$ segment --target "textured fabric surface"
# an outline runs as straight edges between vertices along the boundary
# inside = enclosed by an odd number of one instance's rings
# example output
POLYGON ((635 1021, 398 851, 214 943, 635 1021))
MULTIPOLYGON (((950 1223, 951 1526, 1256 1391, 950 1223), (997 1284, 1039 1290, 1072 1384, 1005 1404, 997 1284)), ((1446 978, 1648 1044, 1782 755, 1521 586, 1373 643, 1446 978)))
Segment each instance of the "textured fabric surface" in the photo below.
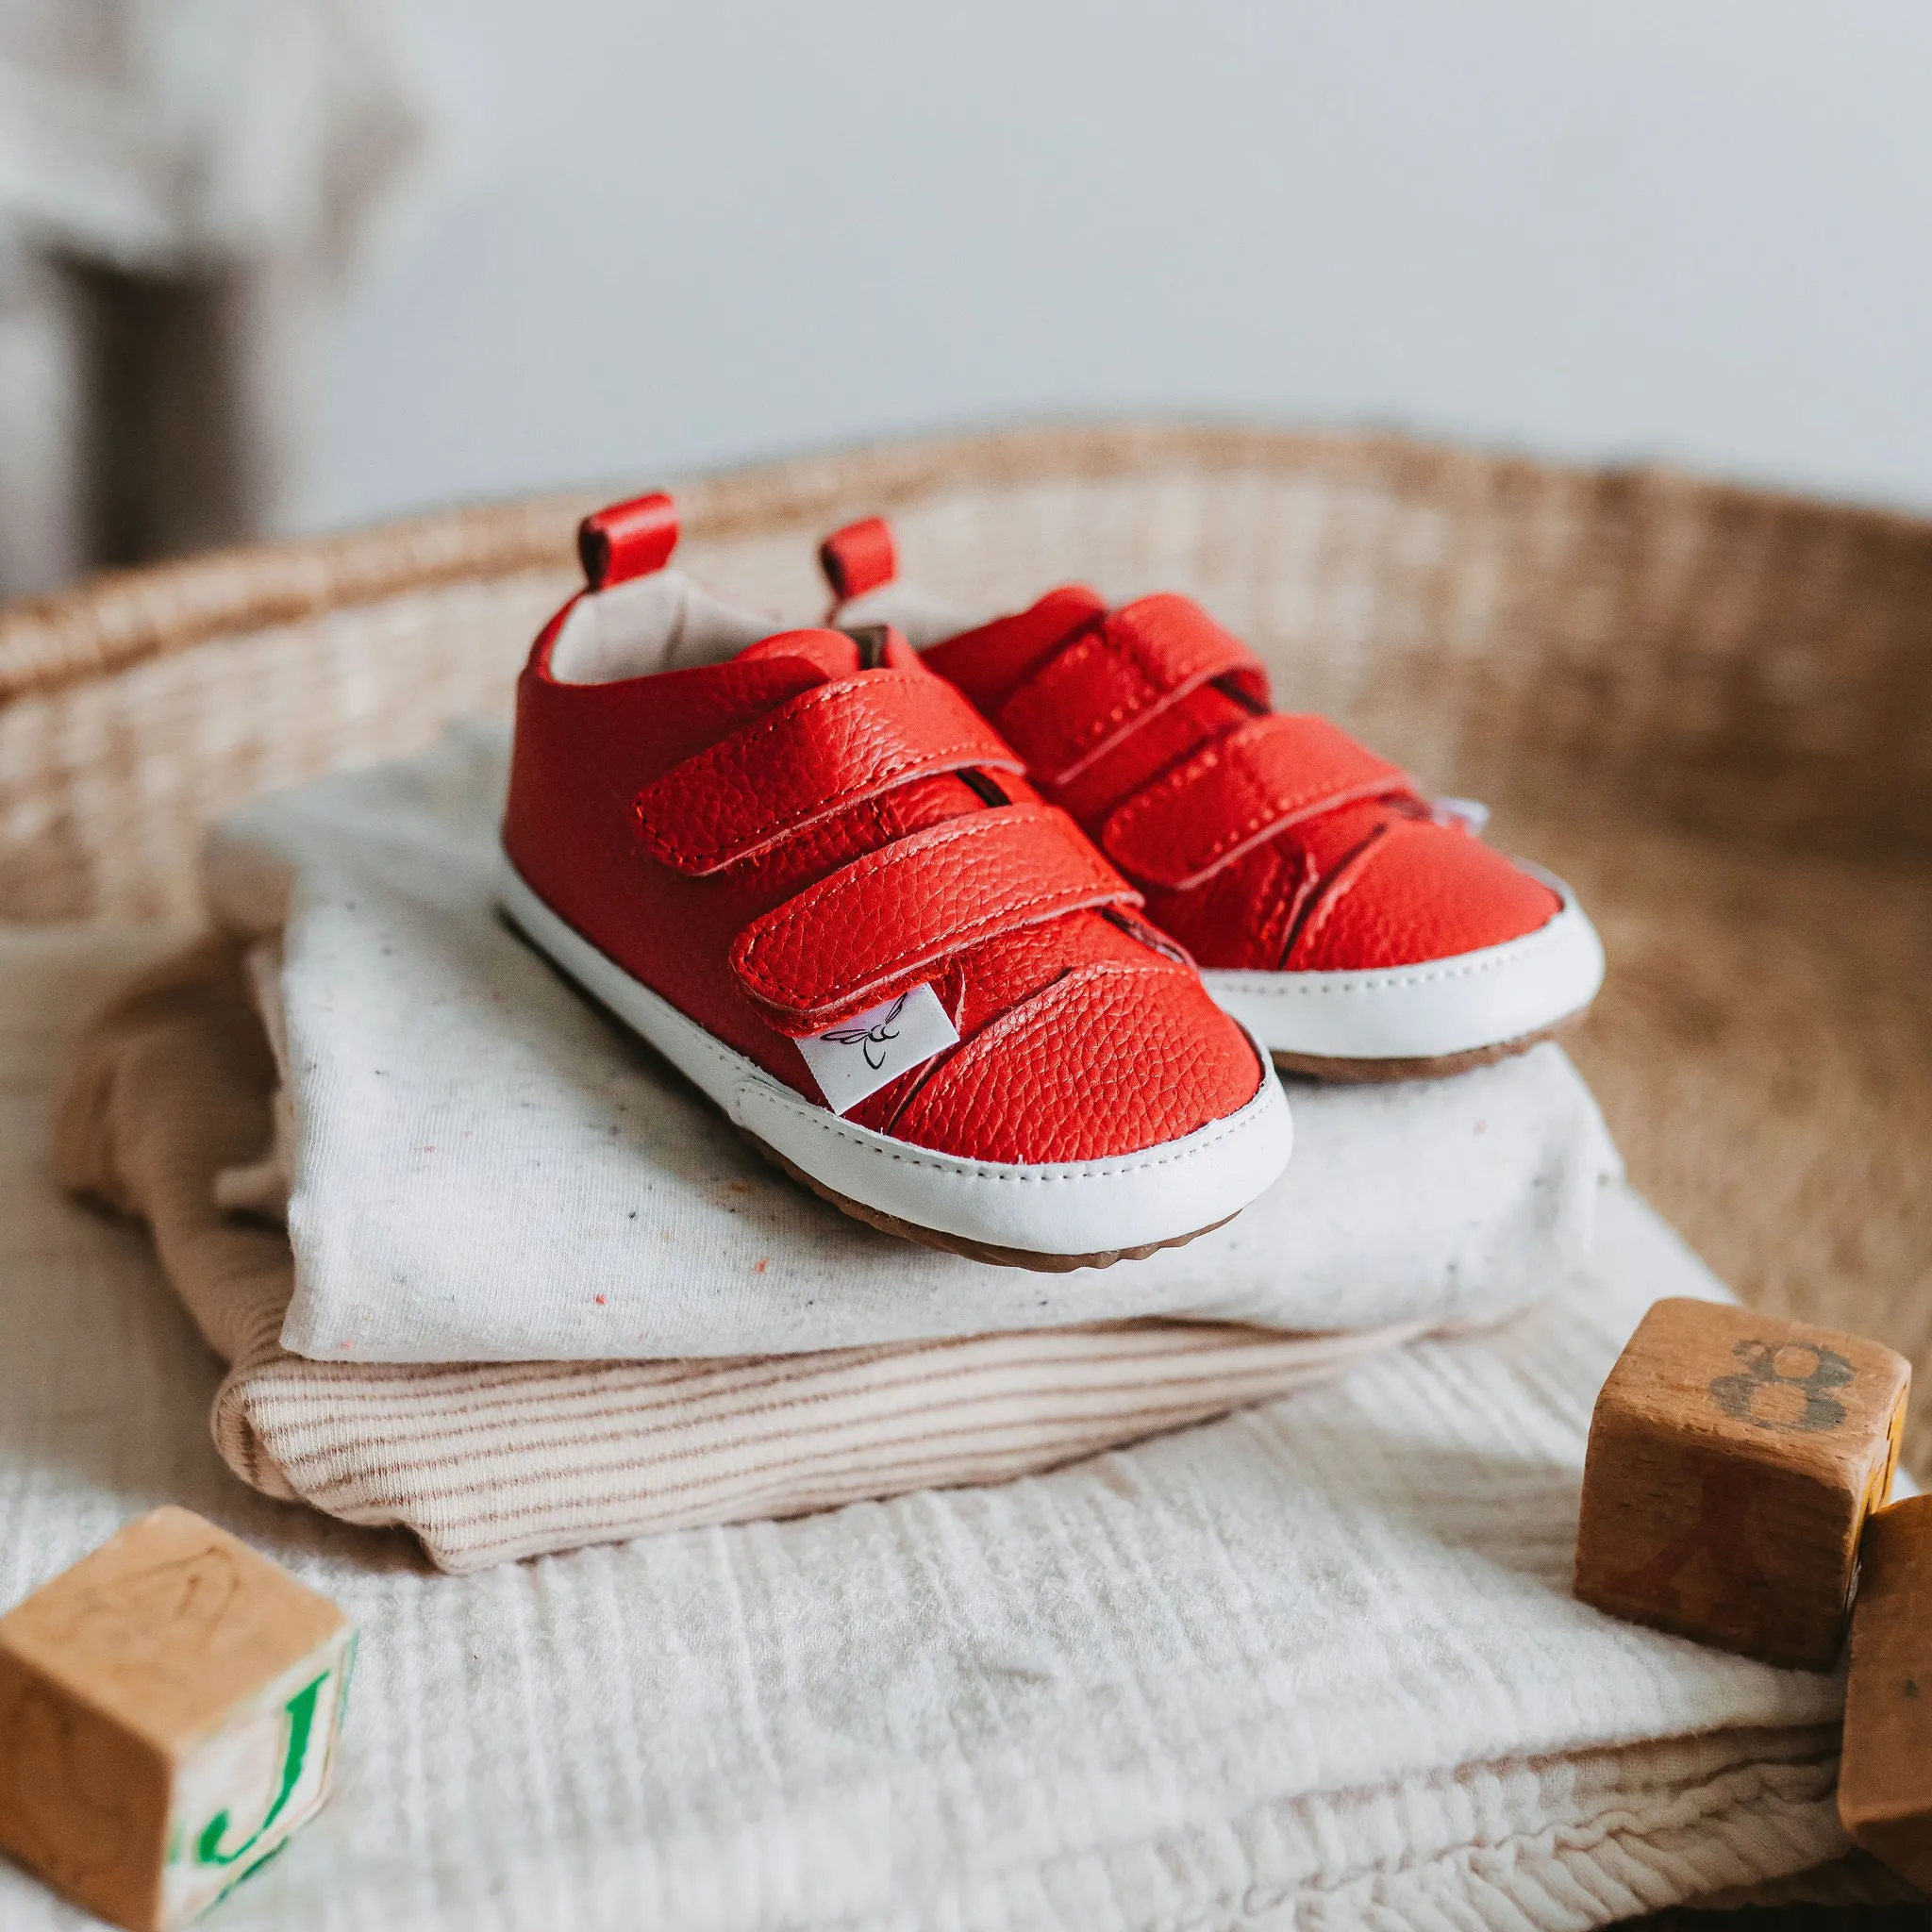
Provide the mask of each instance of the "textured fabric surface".
MULTIPOLYGON (((1922 990, 1931 933, 1932 524, 1661 472, 1588 472, 1381 437, 1116 425, 883 445, 679 484, 687 561, 707 581, 808 623, 824 608, 811 545, 838 521, 890 509, 911 577, 974 608, 1007 608, 1074 575, 1119 598, 1183 589, 1256 643, 1286 704, 1333 716, 1430 784, 1498 804, 1495 842, 1551 865, 1576 883, 1608 941, 1610 978, 1574 1048, 1641 1186, 1748 1300, 1890 1341, 1932 1378, 1932 1039, 1922 990)), ((202 827, 266 790, 425 746, 452 716, 504 711, 532 633, 577 580, 571 531, 600 498, 578 493, 251 548, 98 580, 0 621, 0 914, 11 919, 186 917, 196 908, 202 827)), ((261 1541, 291 1520, 228 1484, 194 1420, 216 1379, 160 1298, 129 1287, 142 1246, 104 1226, 79 1258, 54 1240, 43 1201, 0 1224, 10 1305, 0 1426, 7 1594, 15 1594, 144 1505, 198 1488, 261 1541), (64 1310, 82 1292, 97 1318, 84 1333, 64 1310)), ((411 1763, 375 1790, 419 1850, 440 1836, 430 1792, 488 1767, 493 1793, 530 1774, 546 1821, 558 1816, 554 1779, 472 1740, 542 1689, 519 1675, 492 1698, 478 1684, 450 1701, 448 1740, 386 1726, 375 1743, 411 1763)), ((419 1680, 422 1639, 401 1607, 402 1659, 373 1679, 388 1696, 419 1680)), ((38 1136, 39 1091, 8 1117, 23 1159, 38 1136)), ((1908 1459, 1932 1454, 1932 1405, 1908 1428, 1908 1459)), ((315 1523, 326 1549, 383 1546, 315 1523)), ((541 1615, 522 1623, 521 1657, 555 1627, 541 1615)))
POLYGON ((229 1372, 213 1400, 212 1434, 225 1462, 251 1486, 360 1524, 408 1526, 441 1567, 455 1571, 675 1527, 786 1516, 916 1489, 1007 1479, 1278 1394, 1414 1336, 1420 1324, 1307 1338, 1231 1325, 1157 1323, 971 1337, 811 1355, 678 1361, 432 1366, 316 1362, 286 1354, 275 1341, 291 1288, 292 1257, 282 1232, 217 1211, 216 1174, 264 1140, 275 1068, 232 942, 212 941, 159 962, 118 991, 77 1042, 56 1119, 56 1171, 64 1186, 148 1221, 171 1285, 229 1372))
MULTIPOLYGON (((1842 1848, 1831 1804, 1837 1679, 1774 1670, 1600 1618, 1566 1594, 1584 1439, 1593 1391, 1642 1307, 1657 1293, 1717 1291, 1709 1277, 1631 1195, 1609 1196, 1592 1265, 1494 1337, 1419 1344, 1274 1405, 1000 1489, 921 1494, 791 1523, 684 1532, 458 1578, 426 1573, 403 1539, 276 1506, 230 1481, 204 1431, 220 1374, 158 1277, 143 1236, 58 1198, 42 1147, 61 1036, 119 960, 106 939, 92 966, 74 940, 11 940, 0 978, 0 1602, 10 1603, 156 1502, 183 1502, 237 1532, 348 1607, 363 1633, 337 1794, 316 1824, 221 1908, 229 1928, 809 1927, 998 1926, 1091 1932, 1167 1925, 1578 1928, 1812 1865, 1842 1848)), ((74 1919, 17 1869, 0 1866, 0 1923, 28 1932, 74 1919)))
POLYGON ((289 1225, 298 1265, 283 1345, 313 1358, 441 1361, 781 1353, 1151 1315, 1185 1315, 1307 1331, 1476 1318, 1521 1301, 1584 1253, 1600 1185, 1616 1159, 1591 1096, 1555 1048, 1453 1080, 1384 1089, 1295 1090, 1296 1151, 1284 1177, 1229 1224, 1185 1246, 1109 1269, 1046 1276, 916 1249, 869 1229, 773 1176, 722 1119, 504 927, 491 900, 505 750, 496 726, 458 728, 429 754, 266 800, 224 826, 210 844, 209 898, 218 917, 243 933, 285 933, 281 981, 297 1152, 289 1225))

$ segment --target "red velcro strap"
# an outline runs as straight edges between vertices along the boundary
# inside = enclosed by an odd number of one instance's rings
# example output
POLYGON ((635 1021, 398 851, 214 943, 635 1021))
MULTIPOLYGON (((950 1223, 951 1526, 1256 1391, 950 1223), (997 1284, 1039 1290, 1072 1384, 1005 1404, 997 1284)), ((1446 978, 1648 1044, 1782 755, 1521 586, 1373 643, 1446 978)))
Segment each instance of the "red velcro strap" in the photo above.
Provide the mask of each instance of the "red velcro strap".
POLYGON ((1025 757, 1036 780, 1052 785, 1065 784, 1148 720, 1207 682, 1224 675, 1240 675, 1253 698, 1267 703, 1266 673, 1251 651, 1187 598, 1163 592, 1124 606, 1054 655, 1012 693, 997 714, 1002 732, 1025 757))
POLYGON ((1015 804, 934 824, 852 862, 745 927, 732 946, 731 964, 743 990, 785 1032, 794 1037, 816 1032, 929 978, 940 962, 979 941, 1085 908, 1141 902, 1062 811, 1047 806, 1015 804))
POLYGON ((1119 806, 1102 830, 1100 845, 1127 874, 1156 887, 1179 890, 1194 887, 1287 825, 1351 802, 1413 788, 1407 774, 1366 750, 1326 720, 1314 715, 1272 715, 1256 720, 1223 737, 1119 806))
POLYGON ((577 534, 578 549, 589 588, 594 591, 662 570, 675 549, 678 537, 678 518, 673 498, 664 492, 655 492, 604 508, 581 521, 577 534))
POLYGON ((841 603, 856 599, 893 580, 897 570, 896 548, 891 526, 883 518, 874 517, 851 524, 826 537, 819 550, 821 567, 836 600, 841 603))
POLYGON ((1022 763, 954 687, 922 669, 872 671, 811 688, 719 742, 679 763, 638 795, 635 809, 653 853, 661 862, 686 874, 704 876, 747 858, 870 796, 918 778, 971 767, 1021 773, 1022 763))

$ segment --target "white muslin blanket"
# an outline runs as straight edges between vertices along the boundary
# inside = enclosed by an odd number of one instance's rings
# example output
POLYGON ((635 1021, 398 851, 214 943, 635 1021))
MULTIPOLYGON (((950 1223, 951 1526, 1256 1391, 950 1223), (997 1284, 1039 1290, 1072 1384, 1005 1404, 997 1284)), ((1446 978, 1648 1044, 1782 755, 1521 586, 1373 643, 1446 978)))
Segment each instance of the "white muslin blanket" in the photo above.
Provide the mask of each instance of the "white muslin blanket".
MULTIPOLYGON (((285 1852, 220 1907, 221 1932, 1148 1932, 1175 1926, 1566 1932, 1818 1863, 1843 1849, 1833 1807, 1839 1679, 1775 1670, 1601 1617, 1567 1593, 1585 1438, 1595 1390, 1641 1309, 1656 1294, 1717 1292, 1709 1277, 1633 1196, 1608 1191, 1591 1264, 1494 1336, 1419 1344, 1260 1408, 998 1489, 921 1493, 787 1523, 687 1531, 455 1577, 432 1574, 402 1537, 355 1528, 247 1491, 217 1461, 206 1420, 220 1374, 136 1233, 58 1197, 42 1148, 60 1036, 117 965, 97 935, 0 943, 0 1572, 5 1607, 142 1510, 171 1500, 208 1514, 345 1606, 362 1633, 335 1796, 285 1852)), ((0 1923, 10 1932, 62 1932, 76 1915, 0 1859, 0 1923)))
POLYGON ((414 759, 334 777, 258 804, 216 829, 206 856, 208 903, 224 924, 282 946, 268 1015, 282 1048, 292 1185, 287 1215, 297 1272, 282 1345, 314 1358, 420 1361, 645 1357, 786 1353, 1163 1314, 1313 1331, 1481 1320, 1529 1297, 1586 1253, 1601 1185, 1619 1166, 1589 1091, 1554 1046, 1451 1080, 1387 1087, 1295 1087, 1296 1152, 1281 1182, 1223 1229, 1142 1261, 1051 1276, 936 1254, 875 1233, 774 1174, 711 1108, 506 928, 491 898, 508 741, 499 727, 469 724, 414 759))

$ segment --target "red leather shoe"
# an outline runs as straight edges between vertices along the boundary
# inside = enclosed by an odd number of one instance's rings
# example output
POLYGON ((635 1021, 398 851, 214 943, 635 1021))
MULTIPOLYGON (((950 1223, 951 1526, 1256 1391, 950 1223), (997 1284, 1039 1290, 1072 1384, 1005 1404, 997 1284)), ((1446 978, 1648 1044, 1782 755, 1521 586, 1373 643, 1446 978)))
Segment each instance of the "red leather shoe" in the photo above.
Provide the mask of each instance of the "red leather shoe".
POLYGON ((1585 1010, 1600 987, 1605 963, 1598 936, 1569 888, 1549 874, 1506 858, 1480 841, 1481 808, 1424 798, 1410 778, 1319 717, 1275 713, 1260 661, 1194 604, 1177 595, 1151 595, 1111 610, 1088 588, 1063 586, 1017 614, 978 624, 900 587, 891 528, 876 517, 835 532, 820 552, 840 625, 895 624, 1023 756, 1038 794, 1064 808, 1144 895, 1147 920, 1189 949, 1218 1002, 1248 1025, 1284 1069, 1333 1079, 1401 1078, 1453 1072, 1525 1048, 1585 1010))
POLYGON ((1291 1147, 1287 1102, 1260 1050, 1208 997, 1186 957, 1135 916, 1141 897, 1025 780, 1013 751, 892 632, 786 631, 714 599, 665 566, 677 534, 671 500, 658 495, 591 517, 580 534, 589 585, 540 634, 519 683, 500 901, 513 923, 561 968, 673 1062, 769 1156, 847 1211, 908 1239, 987 1259, 1051 1270, 1103 1264, 1187 1240, 1236 1213, 1277 1177, 1291 1147))

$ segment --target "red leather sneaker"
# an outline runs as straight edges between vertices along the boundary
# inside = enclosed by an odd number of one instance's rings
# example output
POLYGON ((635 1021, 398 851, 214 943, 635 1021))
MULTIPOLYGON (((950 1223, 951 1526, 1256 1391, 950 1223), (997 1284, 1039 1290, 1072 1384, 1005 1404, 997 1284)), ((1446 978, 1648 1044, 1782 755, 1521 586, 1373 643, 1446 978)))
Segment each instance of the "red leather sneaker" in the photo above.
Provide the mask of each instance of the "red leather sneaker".
POLYGON ((1605 961, 1597 935, 1567 885, 1537 868, 1508 859, 1480 841, 1481 808, 1424 797, 1410 777, 1317 716, 1275 713, 1260 661, 1193 603, 1173 594, 1147 596, 1110 611, 1091 589, 1062 586, 1020 613, 979 624, 900 587, 891 528, 876 517, 835 532, 820 552, 841 625, 895 624, 1022 756, 1037 793, 1066 809, 1144 895, 1147 920, 1188 948, 1218 1002, 1248 1025, 1283 1069, 1337 1080, 1403 1078, 1453 1072, 1524 1049, 1585 1010, 1600 987, 1605 961))
POLYGON ((1104 1264, 1188 1240, 1238 1211, 1277 1177, 1291 1147, 1287 1101, 1261 1051, 1213 1002, 1182 953, 1135 916, 1141 897, 1022 776, 1020 759, 893 632, 783 631, 709 596, 665 565, 677 537, 671 500, 654 495, 594 515, 579 535, 589 584, 541 631, 520 679, 500 901, 510 918, 550 958, 673 1062, 773 1159, 849 1212, 909 1241, 1046 1271, 1104 1264))

